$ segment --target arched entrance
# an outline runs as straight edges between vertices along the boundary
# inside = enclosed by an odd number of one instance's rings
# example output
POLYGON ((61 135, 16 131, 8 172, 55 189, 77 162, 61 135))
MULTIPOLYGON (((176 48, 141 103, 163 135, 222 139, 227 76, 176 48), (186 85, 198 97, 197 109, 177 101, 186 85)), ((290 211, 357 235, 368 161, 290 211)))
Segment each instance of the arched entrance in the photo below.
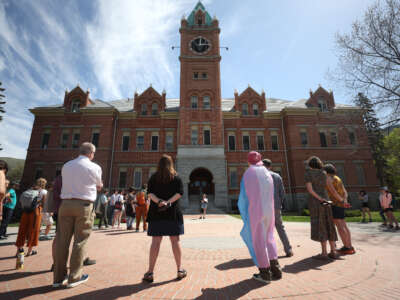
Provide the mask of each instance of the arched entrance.
POLYGON ((214 194, 214 188, 213 177, 211 172, 205 168, 197 168, 193 170, 189 177, 190 181, 188 185, 189 197, 190 206, 195 206, 200 205, 200 200, 203 193, 207 193, 209 200, 214 194))

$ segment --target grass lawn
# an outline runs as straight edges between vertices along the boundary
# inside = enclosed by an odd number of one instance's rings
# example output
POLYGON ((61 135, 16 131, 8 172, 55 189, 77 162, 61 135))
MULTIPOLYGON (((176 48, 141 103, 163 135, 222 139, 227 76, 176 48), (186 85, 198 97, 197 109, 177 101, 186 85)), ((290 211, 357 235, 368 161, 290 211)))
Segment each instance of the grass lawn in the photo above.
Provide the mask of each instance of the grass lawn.
MULTIPOLYGON (((292 222, 309 222, 311 217, 307 216, 301 216, 296 212, 284 212, 283 215, 283 221, 292 222)), ((374 211, 372 212, 371 213, 373 222, 382 222, 382 220, 380 216, 378 211, 374 211)), ((346 217, 345 221, 350 222, 360 222, 362 218, 361 216, 359 217, 346 217)), ((400 211, 395 211, 394 214, 398 221, 399 219, 400 221, 400 211)), ((241 219, 241 216, 238 214, 231 214, 231 216, 241 219)), ((368 214, 367 217, 368 219, 368 214)))

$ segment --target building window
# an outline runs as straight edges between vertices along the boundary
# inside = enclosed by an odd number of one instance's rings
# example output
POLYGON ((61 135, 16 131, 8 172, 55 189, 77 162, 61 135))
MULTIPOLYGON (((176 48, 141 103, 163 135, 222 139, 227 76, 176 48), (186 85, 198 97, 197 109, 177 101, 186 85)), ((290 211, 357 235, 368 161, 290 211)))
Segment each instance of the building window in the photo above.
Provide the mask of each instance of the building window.
POLYGON ((244 115, 248 115, 248 104, 247 103, 243 103, 242 106, 242 114, 244 115))
POLYGON ((254 115, 258 115, 259 113, 259 107, 257 103, 254 103, 253 106, 253 113, 254 115))
POLYGON ((158 151, 158 142, 159 138, 158 134, 156 135, 157 134, 152 134, 151 139, 151 150, 154 151, 158 151))
POLYGON ((35 180, 39 178, 43 178, 43 169, 41 168, 37 168, 35 172, 35 180))
POLYGON ((339 164, 335 163, 334 165, 335 165, 337 175, 342 181, 344 185, 345 183, 346 179, 345 177, 345 173, 344 166, 343 164, 339 164))
POLYGON ((50 136, 50 132, 46 131, 46 133, 45 131, 42 137, 42 141, 41 148, 43 149, 47 149, 48 147, 50 136))
POLYGON ((260 134, 258 134, 257 137, 257 149, 263 151, 265 149, 264 144, 264 136, 260 134))
POLYGON ((199 73, 198 72, 194 72, 193 75, 193 79, 198 79, 199 77, 199 73))
POLYGON ((303 131, 301 133, 300 131, 301 145, 303 146, 307 146, 308 144, 308 139, 307 132, 303 131))
POLYGON ((356 145, 356 139, 355 132, 351 130, 349 132, 349 140, 351 145, 356 145))
POLYGON ((67 131, 63 131, 61 138, 61 148, 67 148, 69 136, 69 132, 67 131))
POLYGON ((230 184, 230 188, 237 188, 238 186, 238 181, 237 170, 235 168, 231 168, 229 172, 230 184))
POLYGON ((122 142, 122 151, 129 151, 130 135, 130 133, 129 132, 125 132, 123 133, 122 142))
POLYGON ((147 105, 148 104, 145 103, 141 104, 141 115, 147 115, 147 105))
POLYGON ((79 148, 80 133, 79 131, 75 131, 73 132, 72 143, 72 148, 79 148))
POLYGON ((141 188, 142 184, 142 173, 141 169, 135 169, 134 174, 134 187, 137 188, 141 188))
POLYGON ((204 96, 203 99, 203 109, 210 109, 210 97, 208 96, 204 96))
POLYGON ((92 132, 92 144, 96 146, 96 148, 98 147, 99 143, 100 132, 97 130, 96 130, 92 132))
POLYGON ((338 143, 337 133, 335 131, 331 131, 330 133, 331 137, 331 144, 334 146, 336 146, 338 143))
POLYGON ((244 135, 242 136, 243 142, 243 150, 250 150, 250 139, 249 135, 244 135))
POLYGON ((210 145, 211 143, 211 132, 210 128, 205 128, 203 131, 204 145, 210 145))
POLYGON ((193 109, 197 109, 198 107, 198 97, 196 96, 191 96, 191 108, 193 109))
POLYGON ((229 135, 228 138, 229 151, 235 151, 236 149, 235 135, 229 135))
POLYGON ((193 145, 197 145, 198 143, 198 129, 194 127, 194 128, 191 129, 191 144, 193 145))
POLYGON ((356 164, 356 169, 358 185, 362 185, 363 187, 366 183, 365 182, 365 175, 363 166, 360 164, 356 164))
POLYGON ((80 110, 80 100, 73 100, 71 104, 71 112, 79 112, 80 110))
POLYGON ((274 150, 279 150, 278 137, 277 133, 271 133, 271 149, 274 150))
POLYGON ((322 97, 321 96, 318 100, 318 106, 321 112, 325 112, 329 110, 328 109, 325 99, 322 97))
POLYGON ((144 148, 144 135, 143 133, 139 133, 137 136, 137 150, 143 150, 144 148))
POLYGON ((153 103, 152 106, 152 115, 158 115, 158 104, 157 103, 153 103))
POLYGON ((126 188, 127 184, 127 169, 125 168, 120 168, 119 175, 119 188, 126 188))
POLYGON ((166 150, 171 151, 173 150, 173 135, 170 133, 169 132, 166 136, 166 150))
POLYGON ((321 147, 327 147, 327 142, 325 132, 319 132, 320 140, 321 147))
POLYGON ((202 74, 202 79, 207 79, 208 78, 208 74, 204 72, 202 74))

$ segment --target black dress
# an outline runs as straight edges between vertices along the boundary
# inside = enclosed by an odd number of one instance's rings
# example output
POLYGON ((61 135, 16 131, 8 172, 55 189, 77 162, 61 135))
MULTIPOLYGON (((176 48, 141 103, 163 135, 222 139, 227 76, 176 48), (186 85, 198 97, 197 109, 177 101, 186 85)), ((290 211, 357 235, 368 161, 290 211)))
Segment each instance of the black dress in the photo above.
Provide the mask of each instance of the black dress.
MULTIPOLYGON (((163 211, 159 211, 158 206, 155 202, 151 201, 146 222, 147 221, 149 223, 148 232, 147 232, 149 236, 175 236, 184 234, 183 216, 179 204, 180 200, 176 200, 170 207, 163 211)), ((183 195, 183 185, 181 179, 177 176, 174 177, 172 181, 166 184, 164 183, 157 182, 156 178, 156 174, 153 174, 148 182, 148 194, 152 193, 158 197, 158 198, 166 201, 178 193, 183 195)))

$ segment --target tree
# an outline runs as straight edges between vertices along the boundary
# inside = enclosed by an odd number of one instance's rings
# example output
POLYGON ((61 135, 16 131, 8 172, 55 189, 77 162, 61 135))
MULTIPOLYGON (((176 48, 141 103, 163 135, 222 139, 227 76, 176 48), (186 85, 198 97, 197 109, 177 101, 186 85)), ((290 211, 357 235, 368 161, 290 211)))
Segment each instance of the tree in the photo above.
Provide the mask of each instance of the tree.
POLYGON ((386 124, 394 124, 400 122, 400 0, 386 0, 377 2, 367 10, 362 21, 353 22, 351 34, 336 34, 336 44, 338 51, 339 64, 337 70, 333 75, 335 79, 341 82, 352 91, 358 90, 371 99, 372 104, 384 109, 385 118, 386 124))
POLYGON ((10 170, 10 171, 7 175, 7 176, 11 183, 12 182, 20 182, 22 178, 24 167, 24 163, 20 163, 10 170))
MULTIPOLYGON (((2 83, 0 81, 0 122, 2 119, 1 113, 5 113, 5 111, 3 107, 3 106, 6 102, 2 100, 6 97, 1 93, 5 91, 5 89, 1 87, 2 83)), ((3 148, 0 148, 0 152, 2 149, 3 148)))
POLYGON ((385 156, 386 161, 387 165, 386 171, 388 176, 388 184, 392 190, 399 194, 400 194, 400 155, 399 157, 400 149, 400 128, 395 128, 389 135, 384 138, 384 143, 386 151, 385 156))
POLYGON ((366 130, 368 140, 372 150, 372 154, 377 172, 377 176, 380 181, 381 186, 384 186, 386 181, 385 170, 385 162, 384 153, 385 149, 383 139, 384 137, 381 128, 380 124, 377 117, 372 103, 369 98, 365 97, 362 93, 359 93, 354 101, 356 105, 360 107, 362 112, 362 120, 366 130))

